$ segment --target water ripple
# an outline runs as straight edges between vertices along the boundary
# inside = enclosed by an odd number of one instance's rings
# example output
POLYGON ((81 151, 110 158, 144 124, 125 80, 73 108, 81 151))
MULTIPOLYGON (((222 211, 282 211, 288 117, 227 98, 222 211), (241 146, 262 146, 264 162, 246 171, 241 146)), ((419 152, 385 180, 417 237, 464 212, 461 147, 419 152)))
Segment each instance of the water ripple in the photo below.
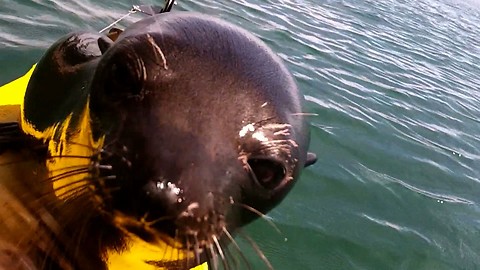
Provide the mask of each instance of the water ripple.
MULTIPOLYGON (((359 169, 364 172, 361 172, 369 175, 369 179, 375 179, 375 181, 378 181, 383 184, 388 184, 390 183, 397 184, 406 189, 439 202, 457 203, 459 204, 472 205, 476 204, 473 201, 453 195, 449 194, 443 194, 437 193, 415 186, 404 181, 385 174, 384 173, 380 173, 368 168, 363 165, 359 164, 359 169)), ((447 170, 449 169, 441 167, 440 170, 447 170)), ((430 160, 424 160, 430 163, 430 160)), ((438 166, 438 163, 433 165, 438 166)))
MULTIPOLYGON (((318 163, 307 171, 277 218, 288 224, 297 223, 297 230, 310 229, 309 236, 318 231, 333 243, 327 249, 315 250, 322 242, 306 246, 307 238, 282 244, 288 254, 290 248, 301 254, 316 254, 296 261, 324 269, 475 269, 480 265, 478 237, 480 210, 480 29, 480 5, 478 0, 323 0, 178 0, 177 9, 194 11, 223 18, 247 29, 266 42, 285 61, 295 77, 307 101, 305 110, 317 114, 312 117, 312 149, 319 157, 318 163), (393 229, 380 235, 371 224, 393 229), (334 250, 334 255, 322 253, 334 250)), ((96 31, 125 14, 133 2, 129 0, 110 2, 95 0, 79 1, 4 0, 0 9, 0 48, 7 50, 0 57, 10 68, 22 58, 26 67, 38 59, 35 53, 46 48, 64 34, 78 29, 96 31), (36 52, 28 57, 27 50, 36 52)), ((121 24, 126 26, 140 17, 132 16, 121 24)))
POLYGON ((362 214, 363 217, 382 226, 383 226, 394 229, 395 230, 402 233, 411 233, 419 237, 425 241, 426 242, 430 244, 433 242, 425 236, 418 232, 412 229, 384 220, 372 217, 366 214, 362 214))

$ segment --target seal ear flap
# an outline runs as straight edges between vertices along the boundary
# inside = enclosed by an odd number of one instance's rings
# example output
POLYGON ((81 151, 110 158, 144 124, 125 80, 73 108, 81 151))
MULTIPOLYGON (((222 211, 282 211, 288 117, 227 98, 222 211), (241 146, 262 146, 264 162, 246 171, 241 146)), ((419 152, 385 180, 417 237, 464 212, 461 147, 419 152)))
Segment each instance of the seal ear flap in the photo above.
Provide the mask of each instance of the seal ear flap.
POLYGON ((108 97, 110 101, 122 102, 132 98, 139 100, 143 99, 144 95, 144 86, 143 88, 145 73, 144 75, 143 63, 136 58, 137 56, 127 52, 115 52, 109 56, 111 56, 106 63, 105 69, 107 70, 106 77, 103 79, 108 82, 108 84, 103 91, 108 97))
POLYGON ((317 158, 317 157, 315 153, 309 152, 307 153, 307 157, 304 167, 307 167, 314 164, 315 162, 316 164, 317 158))
POLYGON ((110 29, 107 35, 108 36, 103 36, 98 39, 98 45, 102 54, 104 54, 113 44, 117 39, 119 36, 119 35, 124 31, 118 28, 113 28, 111 29, 110 29))
POLYGON ((97 42, 100 50, 103 55, 114 43, 110 38, 106 36, 103 36, 99 38, 97 42))

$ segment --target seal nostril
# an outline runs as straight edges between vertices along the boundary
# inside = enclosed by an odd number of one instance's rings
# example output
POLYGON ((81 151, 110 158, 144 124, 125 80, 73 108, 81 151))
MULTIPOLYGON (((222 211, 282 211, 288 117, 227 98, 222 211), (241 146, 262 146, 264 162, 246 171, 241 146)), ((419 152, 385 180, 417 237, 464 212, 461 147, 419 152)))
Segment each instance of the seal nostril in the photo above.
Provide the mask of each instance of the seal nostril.
POLYGON ((285 178, 286 174, 286 170, 284 166, 279 162, 275 160, 266 158, 253 158, 248 160, 248 163, 254 176, 254 178, 259 184, 268 189, 273 189, 285 178))
POLYGON ((143 187, 143 191, 146 199, 144 207, 152 212, 165 212, 166 214, 170 213, 170 214, 174 213, 176 208, 182 201, 182 190, 174 184, 170 182, 166 181, 150 181, 143 187))

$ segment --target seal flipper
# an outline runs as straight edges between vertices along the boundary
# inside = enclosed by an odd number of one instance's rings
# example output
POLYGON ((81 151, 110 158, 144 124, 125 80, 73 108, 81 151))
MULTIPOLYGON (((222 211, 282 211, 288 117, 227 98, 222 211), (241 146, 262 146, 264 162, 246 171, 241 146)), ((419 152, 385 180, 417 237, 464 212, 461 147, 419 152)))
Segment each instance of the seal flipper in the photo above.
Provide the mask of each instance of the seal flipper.
POLYGON ((307 153, 307 157, 304 167, 307 167, 314 164, 315 162, 316 164, 317 158, 317 157, 315 153, 309 152, 307 153))

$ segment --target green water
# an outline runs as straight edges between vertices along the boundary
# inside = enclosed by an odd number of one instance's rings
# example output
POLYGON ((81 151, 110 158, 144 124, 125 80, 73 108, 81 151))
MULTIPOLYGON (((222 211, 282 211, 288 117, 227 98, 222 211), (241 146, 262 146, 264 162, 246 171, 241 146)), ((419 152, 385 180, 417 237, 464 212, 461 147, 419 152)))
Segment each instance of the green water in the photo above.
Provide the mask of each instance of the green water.
MULTIPOLYGON (((255 222, 247 231, 277 269, 480 269, 480 86, 480 0, 377 0, 329 0, 179 0, 175 10, 191 10, 224 18, 252 31, 272 47, 288 64, 306 98, 306 111, 318 114, 311 117, 312 127, 311 150, 319 154, 317 164, 305 171, 301 180, 285 201, 269 215, 282 232, 278 235, 266 221, 255 222)), ((0 84, 11 80, 25 71, 40 57, 45 48, 65 33, 75 30, 99 30, 122 15, 135 3, 130 0, 113 1, 87 0, 0 0, 0 84)), ((267 269, 247 244, 245 254, 253 261, 253 269, 267 269)), ((124 22, 131 23, 140 17, 135 15, 124 22)))

